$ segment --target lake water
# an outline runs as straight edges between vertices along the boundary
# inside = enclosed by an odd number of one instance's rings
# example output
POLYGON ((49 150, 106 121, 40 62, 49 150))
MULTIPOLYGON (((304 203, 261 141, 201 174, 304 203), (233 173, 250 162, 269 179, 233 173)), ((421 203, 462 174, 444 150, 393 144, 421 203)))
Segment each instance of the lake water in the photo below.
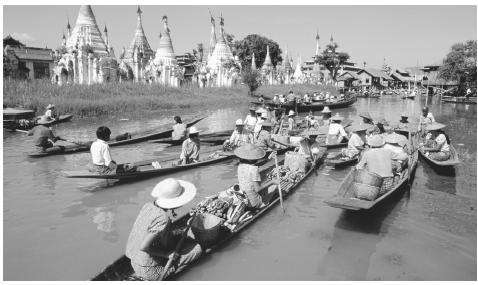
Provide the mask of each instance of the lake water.
MULTIPOLYGON (((345 211, 327 206, 323 201, 335 193, 349 169, 335 170, 322 166, 316 175, 312 175, 285 202, 286 214, 277 206, 219 250, 208 256, 179 276, 178 280, 477 280, 476 201, 476 106, 440 102, 437 98, 425 97, 414 100, 403 100, 394 96, 384 96, 380 99, 359 98, 351 108, 335 110, 347 119, 357 119, 360 111, 368 111, 375 117, 381 115, 390 121, 397 121, 403 110, 418 116, 422 105, 428 104, 437 121, 446 124, 446 128, 462 162, 451 175, 440 175, 420 158, 411 190, 400 192, 372 211, 363 213, 345 211)), ((124 253, 129 232, 142 205, 151 199, 150 193, 155 184, 166 177, 158 177, 136 182, 119 184, 90 179, 70 179, 62 176, 61 170, 85 169, 90 159, 89 153, 82 153, 33 159, 26 156, 33 139, 22 134, 3 131, 3 224, 4 280, 87 280, 124 253)), ((237 161, 223 163, 177 173, 169 176, 194 182, 198 189, 198 196, 182 212, 187 210, 204 197, 224 189, 236 181, 237 161)), ((146 142, 138 144, 112 148, 113 159, 121 163, 180 153, 180 148, 146 142)), ((196 125, 202 131, 218 131, 232 128, 236 119, 245 117, 248 107, 244 105, 212 111, 188 110, 188 114, 197 115, 205 112, 210 116, 196 125)), ((157 128, 170 122, 173 113, 166 113, 153 118, 138 120, 113 120, 100 123, 110 126, 114 134, 123 131, 157 128)), ((56 135, 75 140, 94 139, 94 133, 100 122, 92 120, 75 120, 55 127, 56 135)))

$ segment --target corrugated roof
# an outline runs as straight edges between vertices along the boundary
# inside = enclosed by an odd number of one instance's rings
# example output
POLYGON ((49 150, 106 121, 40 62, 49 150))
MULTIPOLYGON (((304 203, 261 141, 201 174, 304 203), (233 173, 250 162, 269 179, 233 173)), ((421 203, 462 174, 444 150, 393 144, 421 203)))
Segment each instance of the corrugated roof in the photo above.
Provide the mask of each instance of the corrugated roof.
POLYGON ((53 61, 53 58, 51 54, 52 50, 50 49, 39 48, 29 47, 12 47, 14 48, 10 48, 14 51, 16 57, 20 60, 34 60, 49 61, 53 61))

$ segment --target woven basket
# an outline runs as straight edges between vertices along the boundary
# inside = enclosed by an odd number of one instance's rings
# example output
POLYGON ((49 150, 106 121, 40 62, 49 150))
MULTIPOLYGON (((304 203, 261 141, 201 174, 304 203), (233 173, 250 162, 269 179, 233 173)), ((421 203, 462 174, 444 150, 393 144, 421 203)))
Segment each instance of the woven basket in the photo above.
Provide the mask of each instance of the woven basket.
POLYGON ((308 160, 306 155, 297 153, 295 152, 288 151, 285 156, 284 166, 289 168, 292 171, 301 171, 306 172, 308 169, 310 164, 308 160))
POLYGON ((203 247, 207 247, 217 242, 218 238, 220 237, 221 229, 221 224, 223 223, 224 219, 218 217, 212 214, 206 213, 201 213, 196 216, 191 223, 191 229, 194 235, 196 241, 203 247))
MULTIPOLYGON (((274 134, 270 136, 272 137, 271 138, 276 141, 280 142, 287 145, 290 141, 289 138, 291 137, 282 135, 274 134)), ((284 148, 285 147, 281 144, 275 143, 276 147, 280 148, 284 148)))
POLYGON ((300 136, 291 136, 290 139, 290 144, 295 146, 298 147, 300 146, 300 142, 303 138, 300 136))
POLYGON ((362 169, 358 170, 356 170, 355 175, 354 182, 368 185, 373 186, 380 188, 381 187, 383 182, 383 178, 379 175, 369 171, 362 169))
POLYGON ((353 186, 354 196, 359 199, 365 200, 372 201, 376 199, 379 193, 380 188, 378 187, 360 183, 353 183, 353 186))

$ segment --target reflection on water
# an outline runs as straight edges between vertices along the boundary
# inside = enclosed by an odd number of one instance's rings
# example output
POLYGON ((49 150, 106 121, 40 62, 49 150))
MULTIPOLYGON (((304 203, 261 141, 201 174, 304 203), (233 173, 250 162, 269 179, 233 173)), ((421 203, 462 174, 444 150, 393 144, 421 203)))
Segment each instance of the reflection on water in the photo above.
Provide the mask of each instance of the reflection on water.
MULTIPOLYGON (((476 209, 472 208, 476 202, 476 107, 462 104, 442 104, 437 98, 427 97, 405 100, 392 96, 382 96, 381 99, 364 98, 357 101, 351 108, 335 110, 348 120, 357 120, 359 112, 368 111, 374 118, 382 116, 391 121, 398 121, 401 113, 406 111, 418 118, 421 107, 428 104, 437 121, 444 123, 461 160, 452 177, 442 176, 428 164, 420 160, 411 191, 400 191, 385 203, 369 213, 352 213, 326 206, 323 201, 336 192, 348 169, 336 170, 323 166, 285 200, 286 214, 277 207, 259 219, 236 238, 180 276, 179 280, 359 280, 381 279, 390 280, 476 279, 476 209), (441 249, 444 243, 449 249, 441 249)), ((132 225, 142 205, 151 199, 150 193, 156 183, 165 177, 155 177, 135 182, 120 182, 115 180, 69 179, 62 176, 60 171, 85 169, 90 161, 89 152, 33 159, 26 156, 32 144, 32 137, 4 131, 3 151, 4 165, 4 272, 6 280, 86 280, 122 254, 132 225)), ((110 126, 114 134, 133 130, 162 129, 162 125, 172 124, 173 113, 169 112, 141 120, 120 121, 116 117, 99 122, 93 119, 79 120, 55 126, 57 135, 73 140, 93 140, 98 124, 110 126)), ((237 161, 231 161, 176 173, 169 176, 194 182, 198 189, 198 195, 190 205, 179 210, 180 215, 205 197, 225 188, 236 182, 237 161)), ((146 142, 138 144, 111 148, 113 157, 118 163, 173 156, 179 156, 180 148, 146 142)), ((209 115, 196 126, 204 133, 232 129, 237 118, 244 118, 249 108, 243 106, 199 113, 183 110, 191 116, 209 115)))

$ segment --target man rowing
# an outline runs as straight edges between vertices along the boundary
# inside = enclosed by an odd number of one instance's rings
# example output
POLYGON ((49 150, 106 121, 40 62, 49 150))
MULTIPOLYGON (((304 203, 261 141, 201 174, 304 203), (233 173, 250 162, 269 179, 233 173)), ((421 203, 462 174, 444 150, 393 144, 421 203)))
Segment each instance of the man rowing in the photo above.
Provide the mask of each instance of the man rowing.
POLYGON ((199 152, 200 148, 199 131, 195 126, 191 126, 189 130, 188 140, 187 138, 182 144, 182 150, 180 156, 179 164, 184 165, 192 163, 199 162, 199 152))
POLYGON ((97 173, 103 175, 116 173, 117 167, 116 162, 112 159, 109 147, 107 143, 110 139, 111 132, 109 128, 104 126, 99 126, 96 132, 97 140, 92 143, 90 150, 91 155, 93 164, 97 173))
POLYGON ((172 140, 180 140, 182 141, 186 139, 187 137, 187 125, 183 123, 180 117, 179 116, 175 116, 174 118, 175 124, 173 127, 172 140))
POLYGON ((231 135, 229 139, 224 142, 224 147, 227 148, 235 148, 239 146, 241 146, 245 144, 249 144, 253 142, 253 138, 251 133, 247 132, 244 128, 244 124, 242 120, 243 119, 237 119, 235 124, 236 128, 231 135))
POLYGON ((172 178, 167 178, 156 185, 150 194, 154 200, 143 205, 135 221, 128 238, 126 249, 126 255, 131 261, 131 265, 135 274, 143 279, 151 281, 160 280, 163 273, 165 278, 173 273, 181 270, 189 264, 200 257, 203 251, 200 245, 196 243, 193 239, 186 237, 176 257, 174 251, 178 242, 181 238, 181 234, 177 235, 173 232, 172 221, 169 214, 170 211, 174 217, 174 210, 179 208, 192 201, 196 194, 196 188, 192 183, 185 181, 172 178), (168 259, 175 257, 175 261, 168 271, 164 272, 168 259))
POLYGON ((34 143, 37 151, 44 152, 51 150, 53 148, 56 141, 61 140, 60 136, 55 136, 53 132, 50 127, 45 126, 51 122, 46 116, 42 116, 37 122, 37 126, 32 129, 28 131, 28 136, 34 136, 34 143))

